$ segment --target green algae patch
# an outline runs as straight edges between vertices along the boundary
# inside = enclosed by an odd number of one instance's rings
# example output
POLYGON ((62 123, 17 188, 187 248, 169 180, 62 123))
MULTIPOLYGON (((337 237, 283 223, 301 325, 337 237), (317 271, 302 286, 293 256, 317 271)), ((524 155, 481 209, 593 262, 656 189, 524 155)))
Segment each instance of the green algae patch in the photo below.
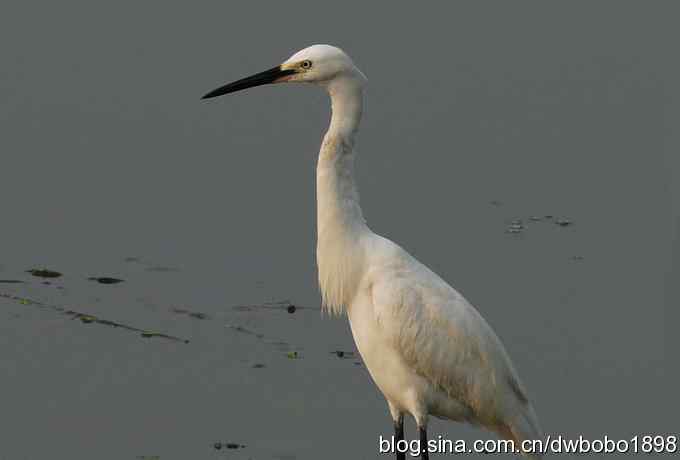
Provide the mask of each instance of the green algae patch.
POLYGON ((95 322, 98 320, 95 316, 84 314, 76 314, 78 315, 74 317, 74 319, 78 319, 82 322, 87 324, 95 322))

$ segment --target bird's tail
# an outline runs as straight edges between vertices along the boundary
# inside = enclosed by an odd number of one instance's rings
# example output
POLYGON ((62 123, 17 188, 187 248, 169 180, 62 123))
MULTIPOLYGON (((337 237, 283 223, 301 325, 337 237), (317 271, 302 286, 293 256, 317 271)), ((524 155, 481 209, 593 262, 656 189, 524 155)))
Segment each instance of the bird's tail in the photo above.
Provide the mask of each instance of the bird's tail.
POLYGON ((539 425, 538 419, 532 406, 528 403, 521 411, 516 413, 514 417, 507 423, 502 434, 506 439, 511 439, 515 444, 516 449, 521 450, 523 455, 527 458, 534 460, 541 460, 543 457, 542 444, 544 441, 544 435, 539 425), (541 441, 539 442, 529 442, 531 441, 541 441))

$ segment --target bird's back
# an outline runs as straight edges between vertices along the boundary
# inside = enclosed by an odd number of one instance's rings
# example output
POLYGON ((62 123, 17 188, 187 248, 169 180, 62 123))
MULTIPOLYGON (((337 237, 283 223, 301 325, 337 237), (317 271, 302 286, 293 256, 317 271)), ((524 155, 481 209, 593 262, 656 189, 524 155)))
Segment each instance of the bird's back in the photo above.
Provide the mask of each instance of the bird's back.
MULTIPOLYGON (((363 287, 365 295, 351 309, 371 309, 370 314, 350 311, 350 320, 361 316, 364 322, 372 321, 373 334, 397 357, 399 362, 414 373, 410 391, 419 393, 422 409, 433 415, 481 425, 501 435, 519 442, 525 439, 539 439, 542 435, 533 408, 505 350, 495 333, 474 307, 460 294, 437 275, 393 242, 376 235, 372 235, 365 240, 367 259, 363 287)), ((391 377, 377 371, 378 378, 386 379, 391 377)))

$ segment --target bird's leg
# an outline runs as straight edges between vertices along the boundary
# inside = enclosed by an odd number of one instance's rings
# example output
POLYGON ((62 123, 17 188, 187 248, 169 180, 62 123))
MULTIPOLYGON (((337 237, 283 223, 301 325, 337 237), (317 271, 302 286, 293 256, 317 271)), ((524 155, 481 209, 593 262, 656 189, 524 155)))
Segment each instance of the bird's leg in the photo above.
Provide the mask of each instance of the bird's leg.
POLYGON ((404 419, 403 415, 400 414, 394 422, 395 436, 395 441, 394 443, 396 455, 396 460, 406 460, 406 452, 404 451, 400 452, 396 447, 400 445, 400 441, 404 441, 404 427, 403 425, 404 419))
POLYGON ((425 425, 421 426, 418 426, 420 440, 421 460, 429 460, 428 445, 427 433, 427 429, 425 425))

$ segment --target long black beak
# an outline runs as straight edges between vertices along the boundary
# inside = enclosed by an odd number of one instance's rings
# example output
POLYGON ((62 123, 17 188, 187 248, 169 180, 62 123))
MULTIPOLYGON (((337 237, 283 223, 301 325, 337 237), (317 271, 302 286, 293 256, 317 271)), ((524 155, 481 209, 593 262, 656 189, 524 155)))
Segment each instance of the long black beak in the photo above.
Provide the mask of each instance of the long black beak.
POLYGON ((207 99, 216 97, 253 87, 277 82, 276 81, 281 78, 296 73, 296 69, 282 69, 280 65, 273 68, 222 86, 204 95, 201 99, 207 99))

